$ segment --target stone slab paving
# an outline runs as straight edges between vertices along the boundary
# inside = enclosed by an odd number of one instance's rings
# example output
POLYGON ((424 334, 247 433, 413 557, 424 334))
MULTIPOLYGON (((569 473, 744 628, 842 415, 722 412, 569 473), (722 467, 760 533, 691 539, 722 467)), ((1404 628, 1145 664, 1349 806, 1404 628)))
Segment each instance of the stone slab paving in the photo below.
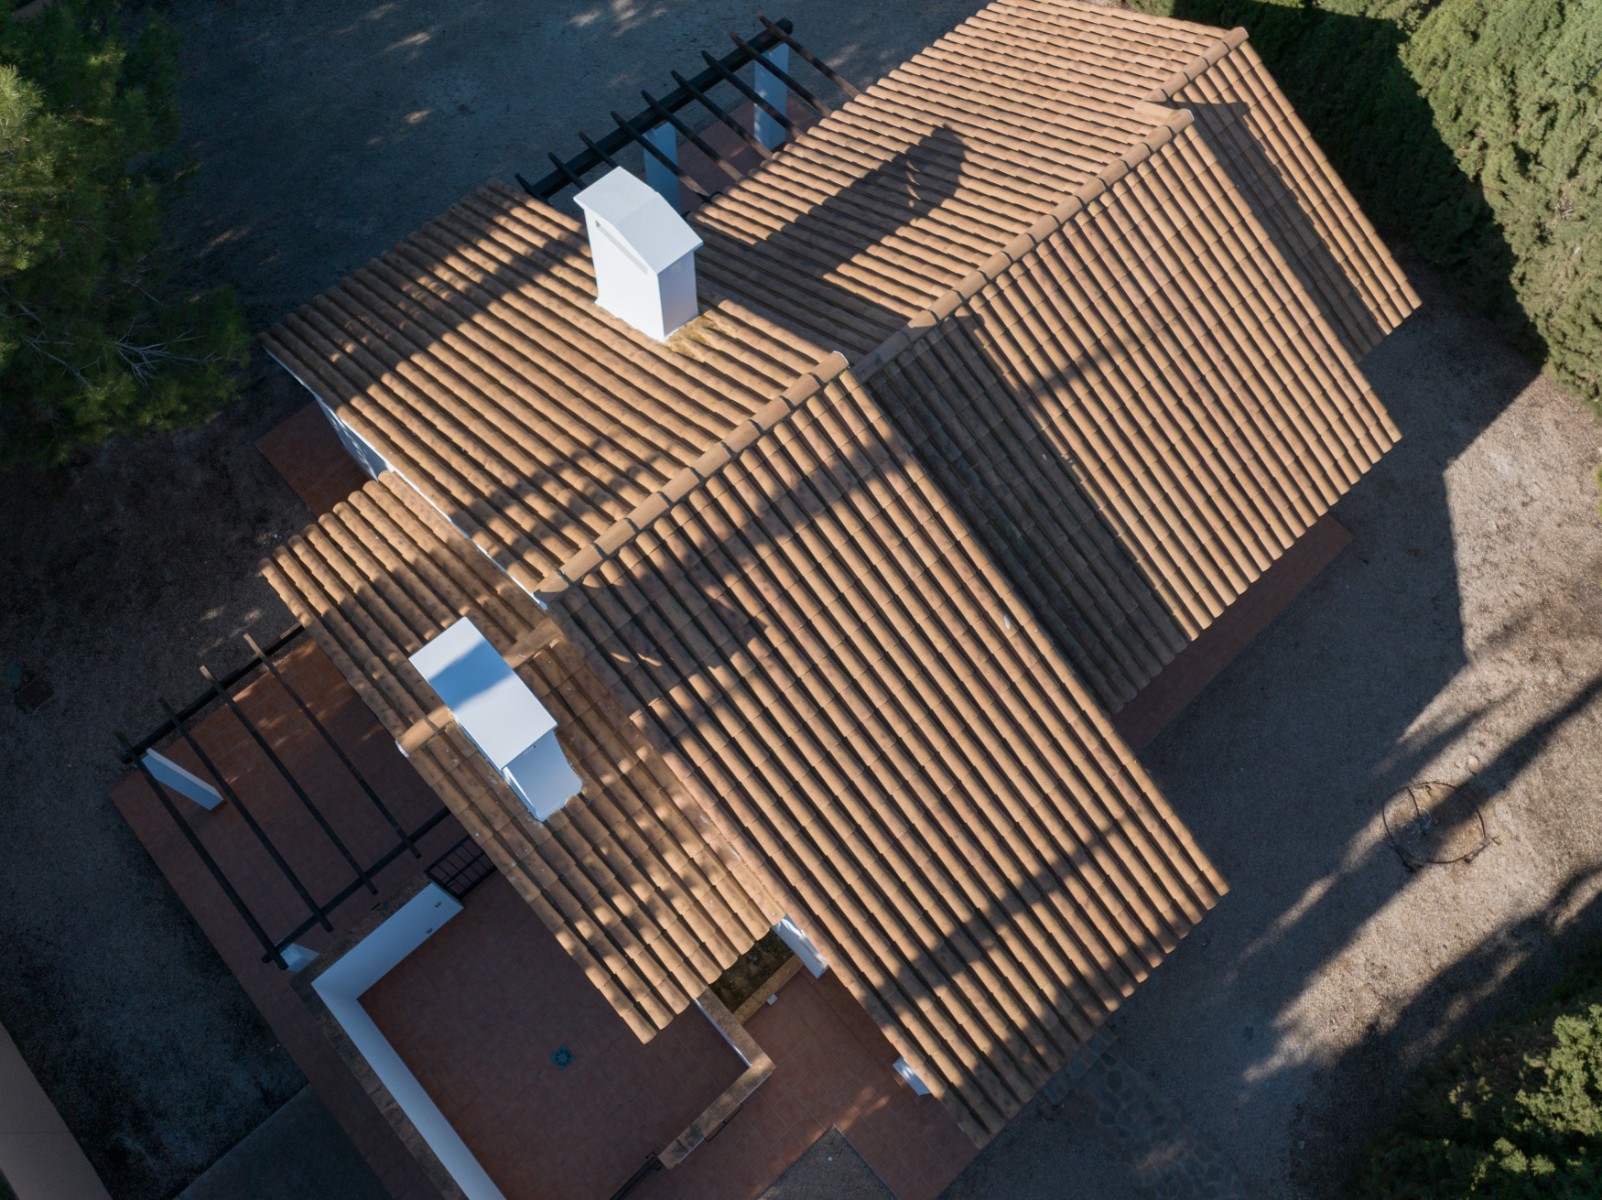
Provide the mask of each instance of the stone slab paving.
POLYGON ((1222 1151, 1194 1129, 1181 1109, 1154 1084, 1118 1057, 1110 1037, 1098 1032, 1084 1054, 1048 1084, 1041 1098, 1075 1120, 1076 1130, 1092 1130, 1097 1142, 1129 1171, 1130 1182, 1138 1195, 1151 1200, 1245 1200, 1246 1191, 1222 1151))

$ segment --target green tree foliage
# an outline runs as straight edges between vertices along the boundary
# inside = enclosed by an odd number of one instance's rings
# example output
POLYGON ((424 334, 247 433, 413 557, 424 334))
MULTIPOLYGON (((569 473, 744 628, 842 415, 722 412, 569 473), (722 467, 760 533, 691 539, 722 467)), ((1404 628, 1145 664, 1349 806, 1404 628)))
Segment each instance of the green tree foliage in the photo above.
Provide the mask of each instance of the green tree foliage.
POLYGON ((1499 318, 1569 384, 1591 401, 1602 400, 1602 162, 1598 131, 1602 116, 1602 16, 1593 0, 1139 0, 1135 7, 1214 25, 1242 25, 1330 158, 1381 230, 1453 276, 1468 297, 1499 318))
POLYGON ((1463 173, 1481 188, 1515 260, 1511 281, 1518 302, 1545 344, 1555 373, 1593 399, 1602 398, 1602 97, 1596 85, 1602 62, 1602 12, 1592 0, 1519 0, 1447 0, 1419 25, 1403 56, 1427 97, 1439 132, 1463 173))
POLYGON ((1486 1197, 1501 1200, 1595 1200, 1602 1192, 1602 992, 1592 968, 1589 988, 1574 984, 1533 1017, 1450 1052, 1423 1074, 1395 1128, 1374 1146, 1359 1194, 1372 1200, 1436 1200, 1440 1197, 1486 1197))
POLYGON ((233 397, 247 342, 237 304, 227 292, 186 291, 172 276, 159 231, 163 191, 169 185, 156 156, 172 142, 177 126, 173 48, 163 26, 150 22, 128 34, 111 0, 63 0, 25 22, 0 16, 0 465, 21 459, 54 462, 117 433, 170 428, 205 416, 233 397))

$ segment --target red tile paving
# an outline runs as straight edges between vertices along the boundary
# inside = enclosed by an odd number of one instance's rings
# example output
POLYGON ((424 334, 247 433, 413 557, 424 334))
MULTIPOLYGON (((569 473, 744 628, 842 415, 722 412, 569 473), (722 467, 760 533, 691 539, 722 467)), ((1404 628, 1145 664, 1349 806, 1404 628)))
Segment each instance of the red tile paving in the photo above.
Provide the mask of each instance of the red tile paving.
POLYGON ((318 405, 314 402, 296 412, 257 441, 257 447, 314 514, 323 515, 367 482, 367 476, 345 450, 318 405))
POLYGON ((1195 641, 1191 643, 1113 717, 1113 726, 1136 753, 1145 748, 1335 559, 1351 540, 1351 534, 1328 514, 1319 520, 1195 641))
POLYGON ((890 1068, 898 1055, 832 972, 817 980, 804 970, 780 990, 775 1001, 752 1017, 745 1026, 774 1063, 774 1072, 722 1131, 691 1154, 677 1170, 648 1177, 629 1200, 747 1200, 760 1194, 831 1126, 837 1127, 900 1200, 927 1200, 940 1194, 978 1152, 937 1100, 917 1097, 890 1068))
MULTIPOLYGON (((291 989, 288 975, 262 959, 262 949, 140 776, 129 772, 114 786, 111 798, 291 1056, 396 1200, 437 1200, 436 1190, 317 1026, 309 1009, 291 989)), ((315 896, 326 899, 355 877, 231 713, 217 709, 195 722, 194 735, 315 896)), ((384 730, 322 652, 306 640, 282 658, 280 669, 408 830, 440 808, 438 798, 405 762, 384 730)), ((240 704, 361 861, 366 864, 398 840, 347 771, 271 679, 262 676, 240 694, 240 704)), ((177 797, 175 803, 273 938, 289 932, 307 913, 230 803, 208 813, 177 797)), ((463 835, 454 819, 448 819, 420 842, 421 860, 407 855, 377 877, 379 895, 360 892, 332 914, 333 936, 319 930, 301 939, 314 949, 356 925, 463 835)), ((160 747, 170 757, 200 774, 195 756, 181 745, 160 747)))
POLYGON ((506 1197, 551 1200, 605 1200, 649 1157, 661 1151, 738 1077, 745 1066, 706 1017, 692 1007, 645 1045, 636 1038, 514 889, 497 875, 467 895, 463 910, 363 996, 362 1004, 506 1197), (571 1065, 559 1070, 550 1056, 564 1046, 572 1053, 571 1065))

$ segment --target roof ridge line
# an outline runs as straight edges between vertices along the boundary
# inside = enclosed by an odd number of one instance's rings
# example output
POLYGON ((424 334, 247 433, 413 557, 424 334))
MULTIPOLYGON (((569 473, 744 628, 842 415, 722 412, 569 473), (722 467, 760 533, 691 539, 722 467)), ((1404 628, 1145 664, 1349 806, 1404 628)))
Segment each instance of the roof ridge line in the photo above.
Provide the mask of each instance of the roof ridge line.
POLYGON ((617 554, 622 547, 637 538, 653 521, 736 459, 757 440, 836 379, 850 372, 850 364, 843 354, 835 350, 824 356, 785 390, 740 423, 687 466, 675 473, 657 490, 542 580, 535 593, 542 601, 576 584, 617 554))
POLYGON ((851 368, 859 382, 865 382, 1022 258, 1044 240, 1061 230, 1066 223, 1191 125, 1194 119, 1189 110, 1161 108, 1158 127, 1075 189, 960 280, 851 368))
POLYGON ((1248 40, 1248 30, 1238 26, 1228 31, 1199 55, 1188 65, 1175 71, 1154 88, 1145 98, 1148 102, 1161 102, 1170 101, 1175 93, 1187 86, 1248 40))

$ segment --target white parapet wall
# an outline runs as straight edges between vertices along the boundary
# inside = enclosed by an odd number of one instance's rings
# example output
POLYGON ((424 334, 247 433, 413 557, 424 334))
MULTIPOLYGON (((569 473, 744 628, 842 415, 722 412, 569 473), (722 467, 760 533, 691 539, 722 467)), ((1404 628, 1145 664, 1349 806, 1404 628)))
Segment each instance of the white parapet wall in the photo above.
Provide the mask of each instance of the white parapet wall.
POLYGON ((311 984, 336 1020, 468 1200, 506 1200, 481 1165, 360 1003, 361 996, 461 910, 462 905, 437 885, 431 883, 319 975, 311 984))
POLYGON ((19 1200, 111 1200, 81 1149, 4 1028, 0 1026, 0 1174, 19 1200))

